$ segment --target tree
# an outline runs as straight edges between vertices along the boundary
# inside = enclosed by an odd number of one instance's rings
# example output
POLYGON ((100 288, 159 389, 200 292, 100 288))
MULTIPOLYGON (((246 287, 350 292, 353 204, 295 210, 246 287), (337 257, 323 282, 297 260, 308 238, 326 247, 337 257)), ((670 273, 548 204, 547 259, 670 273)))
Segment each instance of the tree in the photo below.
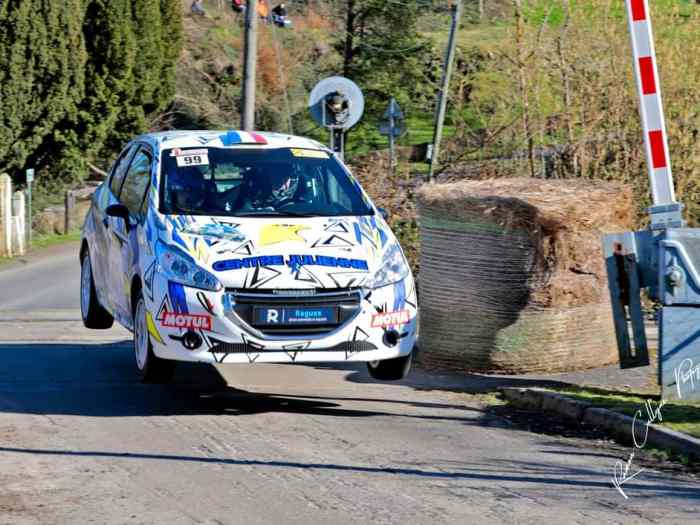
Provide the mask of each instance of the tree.
POLYGON ((80 179, 86 172, 86 164, 99 156, 109 157, 135 134, 145 131, 152 115, 162 111, 170 104, 175 92, 175 69, 182 45, 182 18, 180 0, 11 0, 0 3, 0 169, 17 172, 28 163, 39 168, 50 167, 52 177, 65 181, 80 179))
POLYGON ((432 102, 435 87, 425 75, 434 56, 430 42, 418 33, 417 23, 420 12, 430 2, 404 2, 397 0, 345 0, 342 8, 344 33, 336 43, 336 49, 342 54, 342 73, 357 83, 363 90, 366 100, 366 112, 368 116, 364 121, 374 126, 391 97, 395 97, 400 104, 409 112, 413 109, 423 108, 432 102))
POLYGON ((42 146, 37 154, 40 163, 43 157, 46 163, 52 163, 52 173, 65 181, 79 179, 86 171, 86 163, 98 155, 111 135, 124 108, 133 99, 133 70, 135 59, 135 41, 131 21, 131 0, 88 0, 83 18, 83 33, 88 59, 85 65, 85 95, 77 105, 77 112, 66 116, 56 127, 52 135, 42 146), (49 159, 45 157, 55 151, 61 151, 61 157, 49 159))
POLYGON ((45 137, 51 133, 55 124, 67 115, 74 115, 84 90, 84 69, 86 54, 81 33, 81 0, 57 0, 50 2, 38 0, 7 0, 0 4, 0 170, 20 170, 45 137))

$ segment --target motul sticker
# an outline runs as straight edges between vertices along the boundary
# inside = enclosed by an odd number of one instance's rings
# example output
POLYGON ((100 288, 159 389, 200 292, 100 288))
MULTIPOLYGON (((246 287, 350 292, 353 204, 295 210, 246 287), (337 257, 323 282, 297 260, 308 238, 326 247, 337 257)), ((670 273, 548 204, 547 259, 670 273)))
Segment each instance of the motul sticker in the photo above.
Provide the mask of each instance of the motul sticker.
POLYGON ((166 312, 160 324, 165 327, 211 330, 212 320, 211 316, 205 315, 182 314, 170 312, 166 312))
POLYGON ((402 310, 401 311, 389 312, 376 314, 372 316, 372 320, 371 327, 383 327, 406 324, 409 320, 409 310, 402 310))

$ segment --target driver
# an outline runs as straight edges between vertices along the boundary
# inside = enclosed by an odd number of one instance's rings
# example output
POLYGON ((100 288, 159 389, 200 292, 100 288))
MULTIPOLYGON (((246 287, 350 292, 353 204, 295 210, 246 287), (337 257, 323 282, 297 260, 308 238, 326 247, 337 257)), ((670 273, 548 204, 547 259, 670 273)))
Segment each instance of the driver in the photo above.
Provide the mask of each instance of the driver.
POLYGON ((295 198, 299 185, 299 176, 289 172, 266 170, 251 173, 248 180, 249 194, 249 199, 244 207, 251 209, 275 209, 281 204, 291 201, 295 198))
POLYGON ((184 167, 182 168, 177 168, 169 180, 170 194, 172 199, 172 203, 177 211, 188 212, 197 212, 204 211, 211 191, 210 182, 204 179, 204 174, 196 167, 184 167))

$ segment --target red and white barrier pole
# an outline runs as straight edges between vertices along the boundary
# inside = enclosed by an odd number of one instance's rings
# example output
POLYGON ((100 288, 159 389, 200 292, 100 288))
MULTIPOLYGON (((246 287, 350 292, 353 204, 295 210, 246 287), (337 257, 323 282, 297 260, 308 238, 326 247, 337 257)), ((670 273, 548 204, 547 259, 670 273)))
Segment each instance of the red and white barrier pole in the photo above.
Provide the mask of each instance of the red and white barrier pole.
POLYGON ((640 101, 640 111, 644 134, 646 154, 652 197, 654 206, 663 206, 676 203, 664 115, 649 8, 648 0, 626 0, 627 6, 629 27, 631 39, 638 93, 640 101))

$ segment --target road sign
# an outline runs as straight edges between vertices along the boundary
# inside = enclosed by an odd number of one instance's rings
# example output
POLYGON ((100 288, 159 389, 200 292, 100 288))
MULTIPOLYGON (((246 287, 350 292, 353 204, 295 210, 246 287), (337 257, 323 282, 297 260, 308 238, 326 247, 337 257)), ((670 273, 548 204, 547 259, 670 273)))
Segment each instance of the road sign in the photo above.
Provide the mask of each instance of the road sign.
POLYGON ((393 97, 390 101, 388 106, 383 115, 384 120, 380 121, 379 126, 379 133, 382 135, 392 137, 399 137, 404 133, 405 127, 403 123, 404 115, 400 107, 393 97))
POLYGON ((405 127, 401 124, 395 124, 392 129, 390 124, 386 122, 381 122, 379 126, 379 133, 384 136, 389 136, 393 132, 393 137, 400 137, 405 131, 405 127))
POLYGON ((405 130, 403 123, 404 117, 403 113, 396 100, 392 97, 386 110, 383 116, 385 120, 379 122, 379 133, 388 137, 389 141, 390 157, 390 172, 391 174, 396 163, 395 148, 394 139, 402 135, 405 130))
POLYGON ((31 184, 34 180, 35 170, 32 168, 26 170, 26 180, 27 184, 31 184))
POLYGON ((399 120, 403 120, 404 118, 403 112, 394 98, 393 97, 390 101, 389 105, 383 116, 385 119, 389 119, 393 117, 394 119, 399 120))

